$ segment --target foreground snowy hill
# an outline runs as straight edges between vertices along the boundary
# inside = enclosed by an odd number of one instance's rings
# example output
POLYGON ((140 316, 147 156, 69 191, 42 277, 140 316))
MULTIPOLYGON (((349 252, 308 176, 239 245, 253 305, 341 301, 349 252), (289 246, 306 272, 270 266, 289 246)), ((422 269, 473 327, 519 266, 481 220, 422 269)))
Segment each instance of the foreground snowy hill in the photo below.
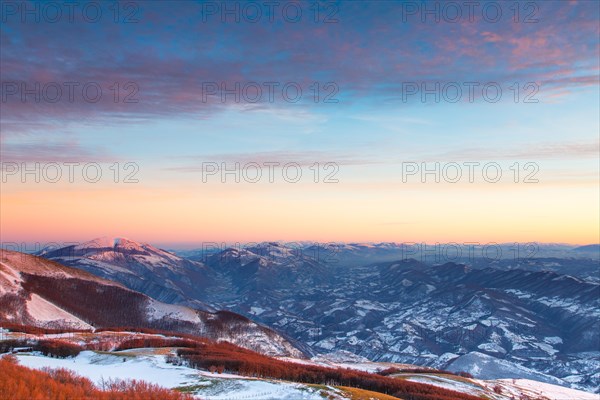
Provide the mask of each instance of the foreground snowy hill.
POLYGON ((58 359, 34 355, 22 355, 18 357, 21 365, 37 369, 50 368, 65 368, 70 369, 90 379, 97 385, 101 385, 103 381, 121 379, 138 379, 142 376, 145 381, 157 384, 165 388, 187 390, 198 394, 203 400, 240 399, 244 398, 263 399, 291 399, 322 400, 319 390, 306 385, 254 379, 231 375, 204 373, 200 373, 196 370, 185 366, 177 366, 167 363, 164 356, 154 354, 150 349, 140 349, 136 351, 131 350, 106 354, 89 351, 83 352, 74 359, 58 359))
MULTIPOLYGON (((372 399, 389 400, 397 398, 379 393, 365 391, 360 389, 328 385, 313 385, 266 378, 250 377, 228 372, 219 373, 192 368, 177 358, 177 347, 118 349, 131 341, 142 343, 146 341, 177 340, 177 336, 106 331, 93 333, 78 332, 74 333, 35 335, 4 331, 0 341, 0 347, 8 341, 27 341, 31 343, 41 340, 58 340, 87 348, 94 347, 102 350, 85 350, 73 357, 61 358, 44 356, 38 352, 24 352, 17 355, 19 363, 24 366, 37 369, 52 368, 66 368, 90 379, 100 387, 107 382, 124 379, 140 379, 167 388, 193 394, 204 400, 251 399, 316 400, 326 398, 332 400, 355 399, 372 399)), ((390 363, 373 363, 347 353, 343 352, 335 355, 315 358, 311 360, 286 358, 286 361, 304 365, 325 366, 331 368, 346 368, 377 373, 394 368, 400 371, 389 376, 396 379, 433 386, 480 398, 495 400, 599 400, 599 395, 524 379, 484 380, 463 377, 432 370, 417 370, 416 366, 390 363)))
POLYGON ((0 324, 5 323, 65 329, 85 329, 132 326, 139 328, 164 329, 203 336, 219 340, 225 340, 265 354, 301 357, 302 353, 287 340, 275 332, 232 312, 205 312, 182 306, 166 304, 129 289, 120 284, 97 277, 84 271, 64 266, 42 258, 22 253, 2 250, 0 254, 0 324))

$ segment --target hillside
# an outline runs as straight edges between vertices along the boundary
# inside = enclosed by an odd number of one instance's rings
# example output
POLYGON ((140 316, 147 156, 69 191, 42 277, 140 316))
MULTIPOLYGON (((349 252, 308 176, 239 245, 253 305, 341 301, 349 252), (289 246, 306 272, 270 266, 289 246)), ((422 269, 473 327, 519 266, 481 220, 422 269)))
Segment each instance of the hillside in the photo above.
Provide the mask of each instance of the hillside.
POLYGON ((82 243, 59 248, 50 248, 40 251, 37 255, 44 257, 68 266, 73 266, 104 278, 119 282, 129 288, 147 295, 160 301, 173 304, 181 304, 208 311, 216 311, 212 307, 198 300, 200 294, 214 288, 216 283, 211 270, 199 262, 186 259, 146 243, 139 243, 126 238, 116 238, 102 237, 82 243))
POLYGON ((63 329, 92 329, 119 326, 160 329, 199 335, 218 340, 225 340, 270 355, 285 355, 301 357, 302 353, 287 340, 275 332, 232 312, 221 311, 213 313, 175 305, 166 304, 102 278, 38 257, 21 253, 2 250, 0 254, 0 322, 63 329))
MULTIPOLYGON (((92 392, 91 382, 101 388, 118 379, 143 379, 153 385, 152 392, 157 392, 158 387, 172 389, 210 400, 238 399, 277 400, 317 400, 325 398, 331 400, 389 400, 393 399, 448 400, 486 398, 496 400, 595 400, 597 395, 528 380, 481 380, 409 365, 372 363, 343 353, 333 357, 304 360, 289 358, 281 360, 263 356, 226 343, 216 343, 206 339, 166 332, 148 333, 121 331, 72 332, 60 335, 52 334, 9 332, 4 330, 0 338, 0 353, 15 347, 32 346, 33 350, 16 354, 20 365, 37 369, 54 368, 65 368, 92 380, 86 387, 92 392)), ((64 372, 50 375, 55 377, 66 376, 64 372)), ((132 387, 131 383, 115 387, 132 387)), ((156 400, 168 398, 164 395, 156 400)), ((143 389, 150 386, 136 386, 143 389)), ((22 368, 19 373, 27 373, 22 368)), ((143 400, 155 398, 150 396, 143 400)))

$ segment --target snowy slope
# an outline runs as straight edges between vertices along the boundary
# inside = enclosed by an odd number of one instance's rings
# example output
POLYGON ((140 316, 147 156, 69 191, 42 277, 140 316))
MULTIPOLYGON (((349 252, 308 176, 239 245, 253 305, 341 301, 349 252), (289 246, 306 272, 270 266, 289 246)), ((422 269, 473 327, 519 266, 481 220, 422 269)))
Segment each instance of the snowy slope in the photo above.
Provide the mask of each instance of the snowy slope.
POLYGON ((27 300, 26 305, 28 314, 37 321, 44 323, 50 323, 58 321, 62 321, 71 328, 78 329, 92 329, 93 327, 87 323, 41 297, 36 294, 32 294, 31 299, 27 300))
POLYGON ((303 353, 279 334, 240 315, 230 312, 219 312, 213 313, 182 306, 166 304, 107 280, 99 278, 81 270, 70 268, 42 258, 26 254, 2 250, 0 254, 0 269, 2 276, 0 283, 0 324, 4 322, 50 328, 75 329, 118 327, 132 327, 166 330, 203 336, 220 341, 227 341, 267 355, 303 357, 303 353))
POLYGON ((398 374, 397 377, 413 382, 422 383, 473 395, 496 400, 504 400, 526 398, 540 400, 600 400, 600 395, 572 389, 532 380, 520 379, 481 380, 477 379, 469 379, 433 374, 398 374))
POLYGON ((164 355, 147 355, 131 356, 136 350, 128 350, 109 354, 101 354, 90 351, 85 351, 75 358, 69 359, 58 359, 34 355, 19 355, 18 359, 21 365, 36 369, 51 368, 66 368, 92 380, 96 385, 101 385, 103 381, 140 379, 168 388, 190 388, 193 393, 206 400, 245 399, 257 399, 322 400, 319 390, 299 384, 250 379, 240 376, 211 374, 207 372, 201 373, 197 370, 181 366, 176 366, 166 363, 164 355))
MULTIPOLYGON (((337 389, 322 390, 296 383, 256 379, 230 374, 214 374, 207 371, 200 371, 183 366, 172 365, 166 362, 165 354, 155 349, 133 349, 125 351, 108 353, 100 353, 85 351, 75 358, 61 359, 46 357, 36 354, 21 354, 17 356, 21 365, 36 369, 51 368, 66 368, 90 379, 97 385, 110 380, 142 379, 170 389, 185 389, 206 400, 248 399, 292 399, 316 400, 325 398, 340 400, 347 398, 337 389)), ((521 379, 513 380, 482 380, 425 373, 421 374, 397 374, 397 378, 431 385, 494 400, 530 399, 543 400, 600 400, 600 395, 593 394, 535 381, 521 379)), ((314 363, 306 360, 295 360, 304 363, 314 363)), ((364 368, 370 370, 374 368, 364 368)))
POLYGON ((498 380, 493 382, 494 386, 500 386, 504 392, 513 395, 520 393, 525 394, 533 398, 542 396, 550 400, 600 400, 600 394, 594 394, 540 382, 525 379, 507 380, 498 380))

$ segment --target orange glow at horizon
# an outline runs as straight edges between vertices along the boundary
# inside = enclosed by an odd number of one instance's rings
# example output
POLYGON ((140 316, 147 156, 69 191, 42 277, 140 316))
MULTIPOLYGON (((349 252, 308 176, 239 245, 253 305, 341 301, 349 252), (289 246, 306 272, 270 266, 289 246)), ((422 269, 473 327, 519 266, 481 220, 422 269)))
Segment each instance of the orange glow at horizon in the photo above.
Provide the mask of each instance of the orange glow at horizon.
POLYGON ((466 185, 462 187, 436 186, 420 188, 375 186, 357 192, 356 187, 340 185, 323 188, 310 185, 220 188, 208 186, 197 189, 165 187, 151 189, 146 187, 77 189, 67 190, 50 189, 4 192, 0 206, 1 219, 0 230, 3 242, 54 242, 85 241, 101 236, 122 236, 149 243, 240 242, 257 242, 269 240, 335 242, 479 242, 546 242, 584 244, 600 242, 599 232, 598 189, 592 185, 576 185, 568 187, 537 185, 530 187, 466 185))

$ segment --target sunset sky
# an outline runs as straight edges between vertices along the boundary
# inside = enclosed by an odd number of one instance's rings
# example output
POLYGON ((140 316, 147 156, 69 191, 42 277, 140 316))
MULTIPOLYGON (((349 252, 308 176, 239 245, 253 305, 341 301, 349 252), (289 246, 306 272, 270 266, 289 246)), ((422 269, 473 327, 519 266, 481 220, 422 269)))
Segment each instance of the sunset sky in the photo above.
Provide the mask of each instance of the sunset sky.
POLYGON ((465 14, 455 23, 450 9, 436 22, 433 16, 392 1, 321 3, 316 16, 314 3, 302 2, 271 15, 257 2, 262 18, 253 24, 254 13, 244 14, 244 3, 230 3, 234 14, 221 15, 221 2, 137 1, 137 8, 119 10, 119 16, 103 2, 98 22, 90 22, 76 9, 73 22, 65 15, 53 24, 53 11, 28 1, 24 3, 42 15, 38 18, 2 4, 0 65, 2 97, 0 121, 2 170, 0 234, 2 241, 80 241, 102 236, 122 236, 154 243, 195 243, 210 241, 312 240, 316 241, 549 242, 583 244, 600 242, 599 2, 593 1, 539 1, 529 10, 521 2, 518 17, 508 2, 500 2, 502 15, 496 23, 478 7, 471 22, 465 14), (295 184, 278 166, 270 183, 264 166, 260 182, 206 173, 207 164, 234 168, 235 164, 296 163, 303 175, 295 184), (460 168, 464 176, 455 183, 421 174, 422 165, 460 168), (253 104, 254 82, 265 89, 265 82, 275 83, 273 102, 266 95, 253 104), (96 182, 82 176, 82 165, 99 164, 102 177, 96 182), (59 165, 63 176, 55 181, 21 173, 26 169, 54 175, 53 165, 59 165), (212 94, 213 82, 230 89, 248 87, 240 96, 212 94), (501 168, 502 176, 497 182, 481 173, 483 164, 501 168), (449 88, 422 97, 420 84, 449 88), (74 83, 74 101, 69 100, 65 83, 74 83), (90 100, 97 85, 103 90, 97 103, 90 100), (475 161, 473 183, 464 175, 475 161), (22 92, 23 88, 34 92, 38 83, 40 98, 22 92), (75 175, 70 183, 66 163, 71 163, 75 175), (302 97, 292 102, 296 87, 302 88, 302 97), (92 83, 86 102, 81 88, 92 83), (453 102, 456 87, 462 88, 462 97, 453 102), (472 102, 468 95, 469 82, 475 87, 472 102), (497 87, 502 88, 501 97, 492 101, 497 87), (55 103, 56 86, 64 90, 55 103), (420 171, 406 175, 415 164, 420 171), (303 13, 294 23, 294 10, 303 13), (281 88, 292 82, 286 95, 281 88), (320 95, 315 102, 315 81, 320 95))

